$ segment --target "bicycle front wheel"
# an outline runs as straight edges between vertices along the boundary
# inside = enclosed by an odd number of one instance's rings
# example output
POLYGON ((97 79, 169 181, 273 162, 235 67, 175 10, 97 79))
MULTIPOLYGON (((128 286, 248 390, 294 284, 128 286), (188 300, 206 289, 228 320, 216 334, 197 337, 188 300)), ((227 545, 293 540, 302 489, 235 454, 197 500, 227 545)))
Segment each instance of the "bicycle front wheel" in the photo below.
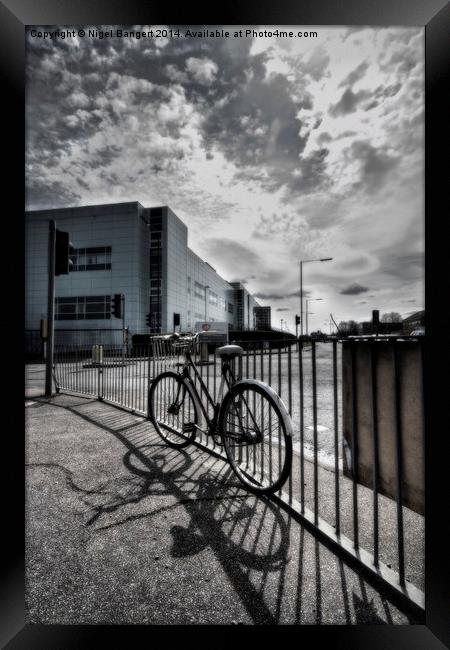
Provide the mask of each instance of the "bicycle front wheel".
POLYGON ((190 444, 195 436, 196 426, 199 422, 198 408, 188 385, 181 376, 173 372, 164 372, 157 376, 151 385, 149 394, 150 414, 151 420, 159 434, 168 445, 175 448, 182 448, 190 444))
POLYGON ((242 482, 251 490, 258 493, 273 493, 283 485, 290 473, 292 462, 292 425, 288 412, 278 395, 267 385, 256 380, 242 380, 234 385, 226 396, 222 405, 219 423, 226 453, 233 470, 242 482))

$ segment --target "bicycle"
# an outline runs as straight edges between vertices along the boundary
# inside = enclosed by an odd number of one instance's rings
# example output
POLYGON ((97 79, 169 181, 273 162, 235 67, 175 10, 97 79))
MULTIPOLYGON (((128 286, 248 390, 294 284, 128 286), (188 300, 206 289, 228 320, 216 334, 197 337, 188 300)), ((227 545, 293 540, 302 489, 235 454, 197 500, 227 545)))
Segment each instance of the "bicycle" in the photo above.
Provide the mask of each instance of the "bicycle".
POLYGON ((224 447, 229 462, 236 475, 247 488, 256 493, 268 494, 279 490, 289 476, 292 464, 292 423, 286 407, 277 393, 267 384, 259 380, 246 378, 238 380, 232 368, 233 361, 244 353, 242 346, 231 344, 220 347, 215 351, 221 360, 221 379, 217 401, 214 401, 193 360, 192 353, 199 334, 193 336, 167 335, 156 339, 172 346, 172 351, 182 353, 181 372, 167 370, 157 375, 151 383, 149 391, 149 416, 160 437, 172 448, 184 448, 194 441, 199 432, 209 436, 224 447), (196 382, 197 381, 213 413, 212 418, 201 398, 196 382), (228 390, 224 395, 225 385, 228 390))

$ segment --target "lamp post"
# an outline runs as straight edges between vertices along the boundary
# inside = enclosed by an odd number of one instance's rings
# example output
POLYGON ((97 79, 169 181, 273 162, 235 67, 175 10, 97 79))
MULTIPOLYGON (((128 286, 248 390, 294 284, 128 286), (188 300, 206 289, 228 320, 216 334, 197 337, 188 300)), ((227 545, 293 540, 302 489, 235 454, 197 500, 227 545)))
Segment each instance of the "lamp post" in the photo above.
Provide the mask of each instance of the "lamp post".
POLYGON ((300 308, 301 330, 301 335, 303 335, 303 264, 313 262, 321 262, 330 261, 334 258, 322 258, 310 260, 300 260, 300 308))
POLYGON ((306 299, 306 336, 308 336, 308 313, 309 315, 308 306, 308 302, 315 301, 319 301, 324 299, 321 298, 317 298, 313 299, 306 299))
POLYGON ((205 323, 207 320, 207 291, 210 287, 209 285, 205 285, 205 323))

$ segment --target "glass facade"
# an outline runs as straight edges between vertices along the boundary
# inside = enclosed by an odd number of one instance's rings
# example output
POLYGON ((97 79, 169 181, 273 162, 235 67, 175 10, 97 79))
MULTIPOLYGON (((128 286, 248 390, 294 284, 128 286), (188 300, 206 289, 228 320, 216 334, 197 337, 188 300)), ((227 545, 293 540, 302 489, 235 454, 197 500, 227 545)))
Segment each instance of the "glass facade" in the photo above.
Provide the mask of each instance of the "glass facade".
POLYGON ((105 270, 111 270, 111 246, 104 246, 102 247, 80 248, 76 249, 71 257, 73 265, 71 272, 82 271, 105 270))
POLYGON ((150 223, 149 227, 150 233, 150 267, 149 271, 150 281, 150 297, 149 301, 150 309, 150 333, 160 333, 162 324, 162 280, 163 276, 162 267, 162 209, 150 209, 150 223))
POLYGON ((55 320, 103 320, 111 318, 111 294, 104 296, 93 296, 59 297, 55 297, 55 320))

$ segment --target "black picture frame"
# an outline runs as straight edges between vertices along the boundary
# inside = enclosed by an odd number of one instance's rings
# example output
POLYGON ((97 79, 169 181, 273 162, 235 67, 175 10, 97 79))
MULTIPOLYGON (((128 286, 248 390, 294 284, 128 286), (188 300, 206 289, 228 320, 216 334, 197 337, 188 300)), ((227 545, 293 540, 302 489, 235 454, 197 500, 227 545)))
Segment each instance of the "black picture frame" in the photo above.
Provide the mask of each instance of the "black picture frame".
POLYGON ((148 643, 156 638, 148 626, 41 626, 25 624, 24 611, 24 420, 22 395, 23 369, 18 359, 24 325, 23 287, 24 279, 23 248, 24 170, 25 26, 33 24, 206 24, 425 26, 426 40, 426 175, 426 284, 427 315, 426 420, 428 434, 426 448, 426 626, 299 627, 295 632, 301 644, 308 633, 316 643, 325 642, 336 648, 422 648, 432 650, 449 645, 448 588, 444 577, 448 575, 447 540, 442 530, 447 522, 446 469, 442 445, 447 434, 446 406, 448 399, 445 383, 434 370, 445 362, 443 346, 438 344, 438 336, 444 336, 446 324, 439 305, 445 302, 446 255, 439 254, 440 230, 445 221, 446 192, 448 163, 441 163, 442 149, 448 141, 448 110, 444 94, 448 87, 450 9, 446 0, 323 0, 296 2, 292 0, 249 0, 241 5, 231 2, 205 7, 133 0, 121 3, 115 0, 39 0, 0 0, 0 66, 3 91, 4 132, 2 136, 4 168, 3 217, 4 255, 3 290, 5 294, 1 324, 3 347, 6 353, 4 399, 2 422, 4 426, 2 475, 3 515, 0 643, 9 648, 88 648, 108 641, 133 643, 140 637, 148 643))

